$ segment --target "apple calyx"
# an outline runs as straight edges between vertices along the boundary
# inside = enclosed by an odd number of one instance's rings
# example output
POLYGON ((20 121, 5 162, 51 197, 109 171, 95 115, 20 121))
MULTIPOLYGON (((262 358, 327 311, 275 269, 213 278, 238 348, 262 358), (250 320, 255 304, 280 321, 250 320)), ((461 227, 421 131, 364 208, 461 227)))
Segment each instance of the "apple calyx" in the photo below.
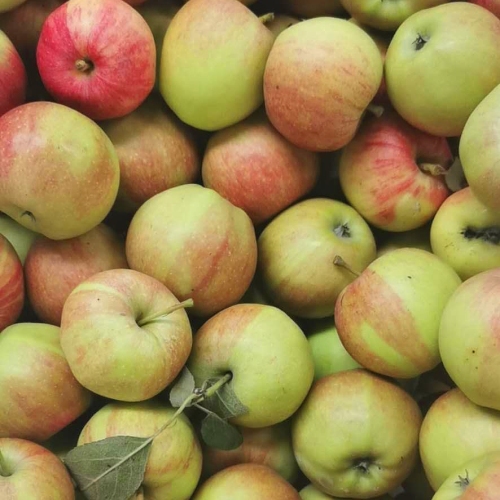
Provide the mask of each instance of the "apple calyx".
POLYGON ((470 483, 468 471, 466 469, 465 472, 465 477, 463 477, 459 475, 458 477, 458 481, 455 481, 455 485, 456 484, 463 490, 464 490, 468 487, 470 483))
POLYGON ((90 59, 86 58, 81 58, 83 59, 78 59, 75 63, 75 67, 77 71, 87 74, 91 73, 94 69, 94 65, 92 61, 90 59))
POLYGON ((350 227, 346 224, 342 224, 337 226, 333 229, 334 234, 339 237, 344 238, 350 238, 351 236, 350 227))
POLYGON ((433 176, 439 176, 447 174, 448 168, 440 164, 435 163, 431 163, 423 162, 422 163, 418 163, 418 167, 422 172, 427 173, 433 176))
POLYGON ((184 301, 174 305, 170 307, 164 312, 160 314, 152 315, 137 319, 137 324, 141 327, 147 324, 164 319, 172 313, 180 309, 191 307, 194 305, 193 299, 188 299, 184 301))
MULTIPOLYGON (((355 460, 353 465, 355 469, 364 474, 368 474, 370 472, 370 468, 375 464, 372 459, 366 457, 359 459, 355 460)), ((380 466, 377 467, 380 469, 380 466)))
POLYGON ((341 267, 345 269, 357 277, 361 277, 361 273, 360 273, 356 271, 349 265, 348 265, 342 257, 338 255, 336 255, 333 261, 333 264, 337 266, 341 267))
POLYGON ((12 473, 7 466, 6 462, 0 450, 0 477, 8 477, 12 475, 12 473))
POLYGON ((430 39, 430 37, 426 35, 422 35, 418 32, 417 37, 413 42, 413 46, 414 45, 416 51, 418 51, 422 49, 430 39))
POLYGON ((273 21, 275 17, 275 14, 271 12, 272 13, 267 13, 260 16, 259 15, 259 19, 263 25, 273 21))
POLYGON ((480 229, 469 226, 462 230, 461 233, 465 239, 470 240, 479 240, 479 239, 491 244, 498 245, 500 244, 500 226, 491 226, 480 229))

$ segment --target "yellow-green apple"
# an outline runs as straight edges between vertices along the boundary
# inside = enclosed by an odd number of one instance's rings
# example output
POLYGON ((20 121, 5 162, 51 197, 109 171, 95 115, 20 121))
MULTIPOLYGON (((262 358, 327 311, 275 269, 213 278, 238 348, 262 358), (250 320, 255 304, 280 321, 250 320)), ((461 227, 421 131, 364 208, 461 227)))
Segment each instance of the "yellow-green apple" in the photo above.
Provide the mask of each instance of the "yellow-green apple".
POLYGON ((14 9, 23 3, 26 0, 0 0, 0 12, 5 12, 14 9))
POLYGON ((272 19, 266 23, 267 28, 277 37, 280 33, 289 27, 301 21, 296 17, 281 13, 275 13, 272 19))
POLYGON ((421 226, 430 220, 450 193, 446 185, 443 175, 453 162, 453 156, 446 138, 432 136, 413 127, 392 111, 386 110, 381 117, 370 116, 365 119, 353 140, 341 151, 339 170, 339 178, 342 191, 351 205, 373 226, 389 231, 408 231, 421 226))
POLYGON ((0 499, 5 500, 75 500, 75 490, 70 475, 61 460, 53 453, 41 445, 28 440, 15 438, 0 438, 0 499))
MULTIPOLYGON (((198 483, 201 474, 202 462, 202 453, 200 445, 190 421, 184 414, 180 414, 173 425, 169 426, 153 439, 147 460, 144 478, 140 488, 140 493, 128 500, 186 500, 190 498, 198 483)), ((150 400, 145 402, 135 403, 113 402, 105 405, 90 418, 82 430, 78 440, 79 446, 116 436, 150 437, 173 417, 175 410, 157 400, 150 400)))
POLYGON ((395 384, 364 369, 355 369, 341 372, 327 376, 315 382, 304 403, 292 418, 292 442, 296 458, 303 473, 319 490, 333 496, 361 499, 368 499, 388 493, 398 486, 408 476, 416 462, 418 451, 418 438, 422 417, 418 404, 409 394, 395 384))
POLYGON ((22 311, 25 300, 25 290, 23 266, 14 248, 7 238, 0 234, 0 332, 17 321, 22 311))
POLYGON ((264 75, 264 94, 265 108, 271 122, 284 137, 300 148, 315 151, 333 151, 342 148, 353 138, 363 115, 379 89, 383 73, 382 58, 376 44, 364 30, 347 20, 331 17, 320 17, 306 20, 289 27, 277 37, 267 60, 264 75))
POLYGON ((66 300, 62 311, 60 339, 62 348, 72 372, 82 385, 95 393, 108 398, 124 401, 142 401, 155 396, 169 385, 180 372, 190 354, 192 343, 192 332, 187 314, 173 293, 159 281, 147 275, 128 269, 112 269, 95 274, 75 287, 66 300))
POLYGON ((0 30, 0 116, 4 114, 8 111, 24 103, 26 98, 27 76, 26 70, 23 62, 18 52, 13 44, 4 32, 0 30))
POLYGON ((16 323, 3 330, 0 335, 0 401, 0 437, 14 437, 32 440, 39 442, 48 439, 85 412, 90 406, 91 394, 78 383, 71 371, 60 345, 60 330, 57 326, 40 323, 16 323))
POLYGON ((32 244, 27 256, 24 268, 27 295, 30 304, 39 320, 59 326, 64 303, 71 292, 78 284, 98 272, 110 269, 129 267, 126 260, 124 243, 111 228, 102 223, 79 237, 62 240, 52 240, 41 235, 32 244))
POLYGON ((436 491, 452 472, 465 463, 486 453, 500 450, 500 412, 479 406, 470 401, 460 389, 453 388, 436 399, 432 404, 426 414, 421 427, 419 443, 421 460, 427 477, 432 488, 436 491))
MULTIPOLYGON (((300 498, 303 500, 343 500, 341 499, 335 498, 323 492, 311 484, 308 484, 299 491, 300 498)), ((390 500, 394 498, 389 495, 385 495, 378 497, 374 497, 373 500, 390 500)))
POLYGON ((288 420, 272 426, 257 428, 239 427, 244 441, 237 449, 227 451, 205 446, 203 450, 203 466, 204 476, 208 477, 228 467, 242 463, 254 463, 268 466, 277 472, 286 480, 292 484, 297 478, 299 473, 298 465, 295 459, 291 442, 290 421, 288 420))
POLYGON ((237 0, 190 0, 179 10, 170 23, 163 42, 159 82, 161 94, 171 109, 186 123, 200 129, 213 131, 235 124, 253 113, 263 102, 262 84, 265 64, 275 36, 252 11, 237 0))
POLYGON ((27 254, 31 246, 38 235, 38 234, 26 228, 7 215, 0 212, 0 233, 7 238, 14 248, 19 257, 22 264, 24 265, 27 254))
POLYGON ((124 116, 138 107, 153 89, 156 75, 156 49, 153 34, 143 17, 131 6, 121 0, 69 0, 52 12, 43 24, 36 51, 37 66, 44 86, 56 101, 69 106, 96 120, 102 120, 124 116))
POLYGON ((438 336, 441 316, 449 299, 461 283, 460 278, 450 266, 430 252, 415 248, 400 248, 377 258, 349 285, 341 293, 335 306, 335 319, 340 340, 352 357, 364 367, 382 375, 399 378, 413 378, 436 367, 440 362, 438 336))
POLYGON ((500 266, 478 274, 466 280, 449 299, 442 314, 439 331, 439 349, 444 367, 453 381, 473 403, 500 411, 500 390, 497 382, 500 371, 497 361, 500 350, 498 339, 500 332, 500 319, 498 313, 498 302, 500 298, 500 266))
POLYGON ((491 12, 495 15, 500 18, 500 1, 498 0, 469 0, 470 2, 481 6, 485 8, 491 12))
POLYGON ((500 267, 500 213, 495 210, 489 209, 476 198, 469 187, 467 187, 454 193, 441 205, 432 222, 430 234, 430 239, 433 253, 448 263, 459 275, 464 280, 489 269, 500 267))
POLYGON ((258 241, 258 274, 261 279, 264 292, 268 294, 272 301, 289 314, 306 318, 322 318, 332 315, 338 295, 355 277, 351 272, 334 265, 334 259, 338 254, 357 271, 361 272, 376 257, 376 245, 371 229, 359 214, 350 206, 342 202, 325 198, 309 198, 293 205, 272 219, 260 235, 258 241))
POLYGON ((385 74, 389 98, 400 115, 413 126, 431 134, 450 137, 460 135, 470 114, 482 100, 500 81, 500 59, 496 57, 500 40, 500 20, 485 9, 470 3, 460 1, 446 3, 416 12, 404 21, 393 36, 386 55, 385 74))
POLYGON ((280 0, 278 4, 283 11, 288 12, 301 17, 307 18, 323 16, 335 16, 343 13, 343 9, 340 0, 310 0, 306 1, 302 0, 280 0))
POLYGON ((255 230, 251 220, 245 212, 220 196, 216 191, 196 184, 187 184, 168 189, 147 200, 135 213, 129 226, 126 238, 126 257, 131 268, 154 277, 162 282, 181 300, 192 298, 194 302, 193 313, 200 316, 209 316, 239 301, 248 288, 255 274, 257 258, 257 246, 255 230))
POLYGON ((202 179, 205 186, 213 189, 236 206, 242 208, 250 217, 254 224, 260 224, 271 218, 311 191, 319 178, 320 159, 318 154, 298 148, 287 141, 271 124, 263 112, 258 112, 237 124, 213 134, 208 141, 202 164, 202 179))
POLYGON ((256 428, 270 426, 288 419, 298 408, 306 396, 313 381, 314 370, 312 354, 306 337, 300 327, 286 314, 276 307, 262 304, 236 304, 221 311, 207 320, 195 334, 192 351, 187 365, 199 387, 205 380, 217 377, 221 377, 229 373, 232 377, 229 383, 237 397, 248 409, 247 413, 231 418, 232 423, 246 427, 256 428))
POLYGON ((488 207, 496 211, 500 210, 500 203, 498 195, 498 186, 500 186, 500 176, 497 165, 500 159, 500 145, 496 139, 500 128, 500 83, 479 103, 470 116, 460 137, 459 146, 459 154, 465 178, 472 191, 479 201, 488 207))
POLYGON ((362 366, 351 357, 340 340, 333 318, 325 318, 320 320, 316 320, 310 323, 305 329, 309 343, 311 347, 314 362, 315 374, 315 380, 337 372, 359 368, 362 366))
POLYGON ((406 247, 417 248, 431 252, 432 252, 432 249, 430 241, 430 234, 431 220, 426 224, 413 230, 400 232, 393 232, 381 233, 378 243, 377 252, 378 257, 396 249, 406 247))
POLYGON ((300 500, 300 496, 294 487, 284 479, 274 470, 264 465, 251 463, 245 463, 232 466, 223 470, 212 476, 200 485, 191 500, 252 500, 268 498, 275 500, 300 500))
POLYGON ((118 158, 112 142, 97 124, 79 112, 61 104, 45 101, 25 103, 0 117, 0 201, 0 210, 27 228, 53 239, 65 239, 78 236, 88 231, 104 220, 114 203, 118 189, 120 173, 118 158))
POLYGON ((168 109, 161 98, 155 95, 150 97, 138 108, 124 117, 106 121, 101 123, 102 128, 114 144, 120 163, 120 184, 115 206, 117 210, 135 212, 140 205, 156 194, 172 187, 197 181, 200 171, 201 161, 194 135, 191 130, 168 109))

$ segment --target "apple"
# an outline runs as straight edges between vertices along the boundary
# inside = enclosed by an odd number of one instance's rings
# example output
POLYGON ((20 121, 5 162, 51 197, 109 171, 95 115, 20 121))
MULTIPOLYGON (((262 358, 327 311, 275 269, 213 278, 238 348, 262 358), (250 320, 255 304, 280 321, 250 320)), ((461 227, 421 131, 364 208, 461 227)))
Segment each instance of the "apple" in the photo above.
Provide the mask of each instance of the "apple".
POLYGON ((25 500, 30 499, 75 500, 75 492, 71 478, 65 466, 57 456, 39 444, 24 439, 10 438, 0 438, 0 497, 5 500, 25 500))
MULTIPOLYGON (((248 6, 256 2, 258 0, 237 0, 239 1, 243 4, 248 6)), ((182 0, 183 2, 184 3, 185 3, 190 0, 182 0)))
POLYGON ((412 230, 400 232, 388 232, 380 234, 377 249, 377 258, 391 251, 401 248, 409 247, 412 248, 418 248, 432 253, 432 249, 430 239, 431 220, 429 222, 418 228, 412 230))
POLYGON ((410 125, 393 112, 386 110, 381 117, 370 116, 365 119, 354 139, 341 151, 339 170, 339 178, 342 190, 350 204, 373 226, 389 231, 407 231, 418 228, 430 220, 450 193, 443 175, 453 162, 453 156, 446 139, 421 132, 410 125))
POLYGON ((343 13, 343 9, 340 0, 310 0, 306 1, 302 0, 280 0, 279 5, 282 10, 301 17, 307 18, 323 16, 335 16, 343 13))
POLYGON ((26 99, 27 76, 24 64, 20 56, 15 47, 5 33, 0 30, 0 116, 4 115, 8 111, 24 103, 26 99))
POLYGON ((263 99, 262 83, 265 64, 275 36, 252 11, 237 0, 190 0, 180 8, 168 27, 163 43, 159 83, 161 93, 167 104, 185 123, 202 130, 213 131, 235 124, 248 116, 261 106, 263 99))
POLYGON ((236 304, 221 311, 206 321, 195 334, 192 351, 188 361, 187 366, 193 375, 198 388, 206 380, 231 374, 231 379, 228 383, 242 404, 248 408, 248 413, 231 418, 231 423, 245 427, 255 428, 271 426, 288 419, 298 408, 306 396, 313 382, 314 368, 311 350, 304 333, 294 320, 276 307, 262 304, 236 304))
POLYGON ((500 412, 479 406, 470 401, 459 388, 453 388, 436 399, 427 412, 423 421, 420 433, 420 455, 426 475, 432 488, 436 491, 454 471, 469 461, 486 453, 500 450, 500 412))
POLYGON ((500 59, 496 57, 500 40, 500 20, 485 9, 470 3, 460 1, 446 3, 416 12, 404 21, 393 36, 386 55, 385 73, 388 95, 397 112, 413 126, 434 135, 451 137, 460 135, 470 114, 482 100, 500 81, 500 59))
POLYGON ((5 214, 0 213, 0 234, 7 238, 14 248, 22 264, 24 265, 27 254, 30 248, 37 236, 37 234, 21 225, 5 214))
POLYGON ((266 26, 274 35, 276 37, 283 31, 291 26, 301 21, 296 17, 281 13, 275 13, 271 21, 266 22, 266 26))
POLYGON ((403 483, 404 491, 410 495, 410 500, 431 500, 434 494, 434 490, 430 485, 421 462, 419 459, 416 465, 408 477, 403 483))
POLYGON ((120 173, 118 158, 111 141, 97 124, 79 112, 60 104, 49 102, 32 102, 19 106, 0 117, 0 128, 2 132, 0 139, 0 210, 25 227, 53 239, 68 239, 85 233, 104 220, 114 203, 118 189, 120 173))
POLYGON ((368 34, 356 25, 340 18, 321 17, 306 20, 288 28, 277 37, 267 60, 264 76, 264 94, 265 108, 271 122, 281 134, 293 144, 301 148, 313 151, 335 151, 346 145, 354 136, 362 116, 379 89, 383 74, 383 65, 379 50, 368 34))
MULTIPOLYGON (((343 500, 341 499, 336 499, 333 497, 324 493, 313 485, 312 484, 308 484, 299 491, 299 494, 302 500, 343 500)), ((389 495, 385 495, 378 497, 374 497, 373 500, 390 500, 394 498, 389 495)))
POLYGON ((0 335, 0 399, 3 403, 0 407, 0 437, 8 437, 21 438, 40 442, 48 439, 85 412, 89 408, 91 401, 91 394, 79 384, 72 374, 60 345, 60 330, 57 326, 40 323, 16 323, 3 330, 0 335))
POLYGON ((315 382, 304 403, 292 418, 292 442, 296 458, 301 470, 316 488, 329 495, 345 498, 366 499, 382 495, 395 489, 409 475, 415 464, 418 454, 418 437, 422 416, 418 405, 407 392, 393 383, 364 369, 356 369, 336 373, 322 378, 315 382))
POLYGON ((196 184, 188 184, 168 189, 147 200, 135 213, 129 226, 126 238, 126 255, 130 267, 160 280, 182 301, 190 298, 194 300, 193 314, 204 317, 209 316, 239 301, 248 288, 255 274, 257 255, 257 245, 254 226, 246 213, 233 205, 213 190, 196 184))
POLYGON ((288 142, 271 124, 264 113, 258 112, 237 124, 215 133, 209 139, 204 154, 202 166, 202 177, 204 185, 215 190, 234 205, 243 209, 256 225, 265 222, 311 191, 319 178, 320 170, 320 159, 318 154, 300 149, 288 142))
POLYGON ((17 321, 22 311, 25 300, 25 290, 23 266, 14 248, 7 238, 0 234, 0 332, 17 321))
POLYGON ((14 9, 23 3, 26 0, 0 0, 0 12, 5 12, 14 9))
POLYGON ((299 469, 295 459, 291 442, 290 422, 288 420, 272 426, 257 428, 240 427, 239 429, 243 437, 243 443, 236 449, 227 451, 205 446, 203 452, 203 468, 205 477, 209 477, 222 470, 241 463, 253 463, 265 465, 276 471, 288 482, 293 483, 298 477, 299 469))
POLYGON ((153 89, 156 72, 156 50, 153 34, 143 17, 131 6, 121 0, 69 0, 52 12, 44 22, 37 47, 36 56, 37 64, 43 84, 56 101, 69 106, 96 120, 110 119, 126 115, 138 107, 153 89))
POLYGON ((495 15, 500 18, 500 1, 498 0, 469 0, 470 2, 478 5, 483 7, 491 12, 495 15))
POLYGON ((82 385, 95 393, 108 398, 124 401, 142 401, 155 396, 169 385, 180 372, 190 354, 192 343, 192 333, 187 314, 171 291, 154 278, 129 269, 112 269, 95 274, 79 284, 69 295, 64 304, 61 321, 61 346, 73 374, 82 385))
POLYGON ((111 269, 128 267, 125 254, 124 242, 119 238, 111 228, 102 223, 79 237, 62 240, 52 240, 40 235, 33 243, 28 253, 24 267, 27 293, 30 304, 38 318, 43 322, 59 326, 64 303, 72 290, 81 282, 98 272, 111 269))
POLYGON ((357 279, 341 292, 335 307, 335 319, 340 339, 351 356, 364 367, 377 373, 396 378, 413 378, 432 369, 440 363, 438 338, 441 316, 450 297, 461 284, 460 278, 452 268, 432 253, 417 248, 401 248, 379 257, 366 268, 357 279))
MULTIPOLYGON (((138 495, 134 495, 133 500, 151 500, 155 499, 184 500, 190 499, 197 485, 201 474, 202 462, 202 454, 200 445, 189 419, 182 412, 177 418, 174 425, 169 426, 153 439, 147 461, 144 478, 138 495)), ((137 403, 110 402, 94 413, 83 428, 78 440, 79 446, 116 436, 150 437, 174 416, 175 410, 156 399, 137 403)))
POLYGON ((197 490, 191 500, 253 500, 267 498, 271 498, 274 500, 300 500, 300 496, 293 486, 282 478, 279 474, 269 467, 259 464, 247 463, 232 466, 223 470, 206 480, 197 490))
POLYGON ((373 261, 376 255, 375 241, 370 227, 352 207, 339 201, 325 198, 309 198, 293 205, 278 215, 265 227, 258 239, 258 275, 261 280, 263 290, 275 304, 289 314, 305 318, 324 318, 333 314, 338 295, 355 277, 351 272, 334 265, 334 259, 338 254, 355 269, 360 272, 373 261))

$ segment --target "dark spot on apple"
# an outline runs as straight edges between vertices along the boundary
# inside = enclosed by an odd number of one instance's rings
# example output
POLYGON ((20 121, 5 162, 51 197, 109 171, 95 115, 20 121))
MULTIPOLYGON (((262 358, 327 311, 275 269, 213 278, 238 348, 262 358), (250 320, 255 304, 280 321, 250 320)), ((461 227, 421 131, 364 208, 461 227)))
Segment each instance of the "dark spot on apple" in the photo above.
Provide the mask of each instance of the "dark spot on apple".
POLYGON ((412 279, 412 276, 407 276, 408 279, 412 279))
POLYGON ((476 352, 476 350, 472 350, 472 353, 475 354, 476 352))
POLYGON ((462 230, 461 233, 467 240, 482 240, 488 243, 496 245, 500 244, 500 226, 491 226, 483 228, 477 228, 469 226, 462 230))
POLYGON ((412 42, 415 48, 415 50, 419 51, 420 50, 424 47, 431 37, 423 35, 422 36, 419 32, 416 39, 412 42))
POLYGON ((349 238, 351 237, 351 233, 350 229, 348 225, 344 223, 344 224, 339 225, 334 228, 333 231, 336 235, 342 238, 349 238))
POLYGON ((275 89, 276 87, 276 90, 279 90, 279 85, 276 85, 275 89))

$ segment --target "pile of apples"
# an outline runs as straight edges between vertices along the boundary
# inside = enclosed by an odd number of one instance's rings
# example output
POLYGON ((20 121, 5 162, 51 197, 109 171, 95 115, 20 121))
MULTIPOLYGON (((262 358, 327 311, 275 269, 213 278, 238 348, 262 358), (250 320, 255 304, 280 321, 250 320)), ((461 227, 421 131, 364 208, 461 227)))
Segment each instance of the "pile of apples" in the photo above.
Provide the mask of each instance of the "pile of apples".
POLYGON ((497 500, 500 491, 500 0, 451 1, 437 0, 0 0, 0 500, 332 500, 336 499, 497 500))

